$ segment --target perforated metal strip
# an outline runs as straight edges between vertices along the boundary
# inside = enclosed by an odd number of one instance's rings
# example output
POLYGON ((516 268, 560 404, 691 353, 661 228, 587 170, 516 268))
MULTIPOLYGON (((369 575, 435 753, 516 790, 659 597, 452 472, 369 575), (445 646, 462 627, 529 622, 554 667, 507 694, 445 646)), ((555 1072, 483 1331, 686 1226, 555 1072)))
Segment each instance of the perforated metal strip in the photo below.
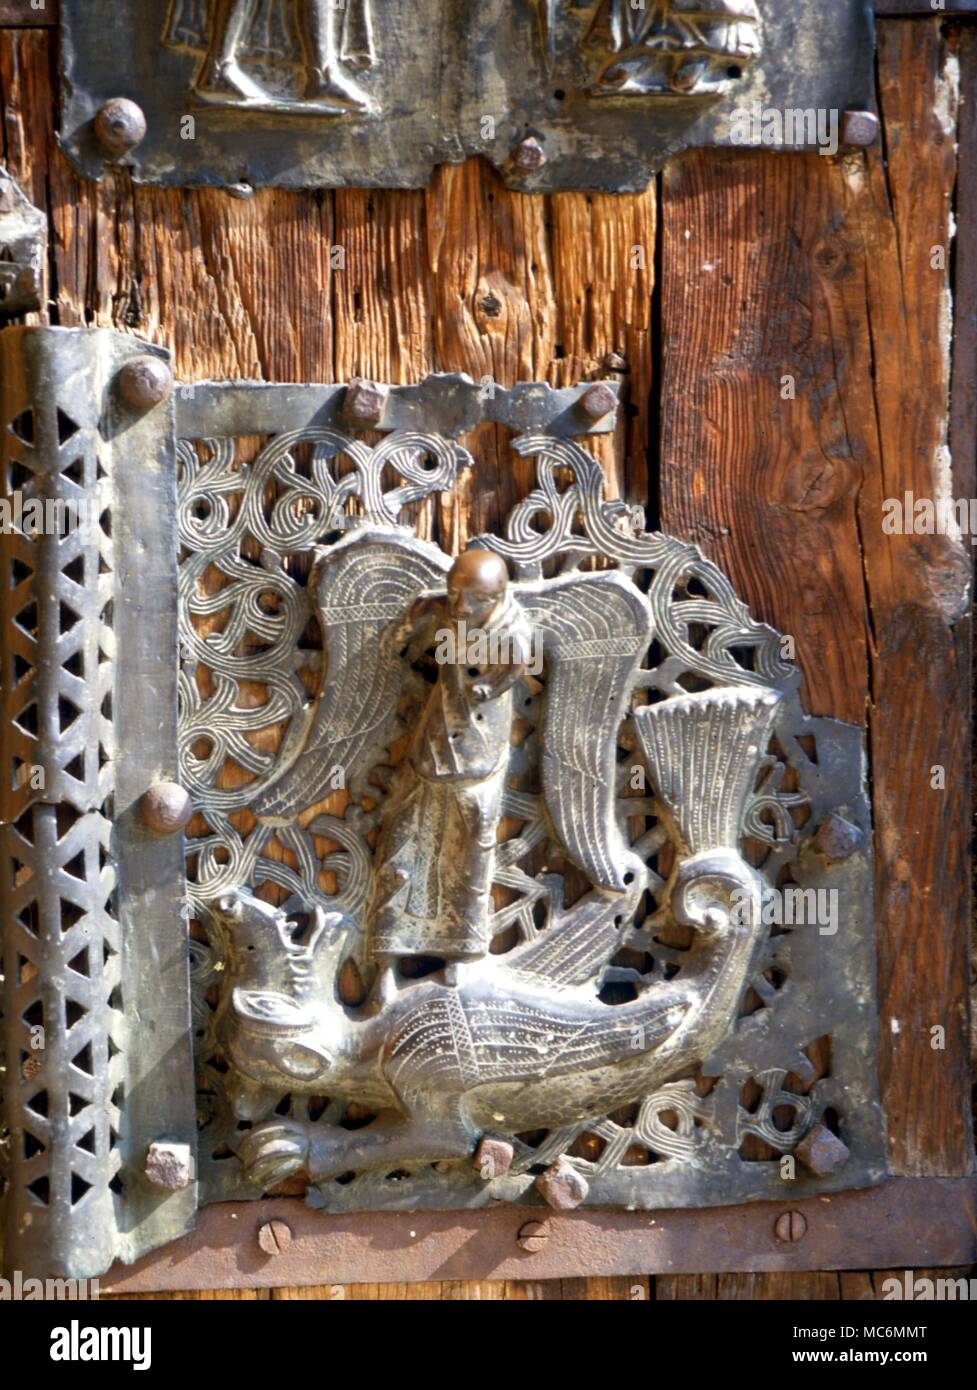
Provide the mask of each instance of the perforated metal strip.
POLYGON ((191 1139, 193 1127, 180 843, 152 843, 138 821, 135 802, 152 780, 173 770, 175 759, 175 554, 172 413, 165 405, 143 414, 127 410, 115 390, 118 371, 143 345, 109 332, 16 328, 0 333, 0 451, 2 455, 2 667, 0 889, 3 958, 4 1114, 6 1166, 4 1264, 33 1276, 98 1274, 116 1257, 130 1258, 185 1229, 194 1191, 160 1194, 141 1175, 148 1144, 155 1138, 191 1139), (140 1018, 139 1047, 130 1051, 125 1022, 140 1018), (126 853, 138 838, 142 853, 126 853))

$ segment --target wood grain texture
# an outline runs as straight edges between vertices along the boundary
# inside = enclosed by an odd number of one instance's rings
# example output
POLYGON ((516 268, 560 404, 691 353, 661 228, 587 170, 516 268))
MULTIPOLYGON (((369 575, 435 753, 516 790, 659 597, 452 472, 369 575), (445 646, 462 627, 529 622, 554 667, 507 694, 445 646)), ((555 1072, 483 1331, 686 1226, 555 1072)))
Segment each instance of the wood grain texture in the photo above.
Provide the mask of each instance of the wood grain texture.
POLYGON ((881 1035, 880 1066, 893 1170, 904 1174, 966 1174, 973 1162, 968 1100, 966 923, 969 919, 968 815, 969 545, 967 539, 882 533, 885 498, 959 496, 948 452, 950 209, 957 171, 955 66, 938 20, 882 23, 878 67, 883 139, 880 148, 835 160, 802 154, 761 160, 735 153, 698 152, 672 163, 664 177, 662 523, 665 530, 694 539, 728 572, 755 614, 795 637, 808 709, 868 725, 874 809, 881 1035), (781 384, 788 375, 796 382, 796 399, 782 399, 781 384), (931 1047, 931 1028, 945 1028, 944 1049, 931 1047), (945 768, 945 789, 931 787, 935 767, 945 768))
MULTIPOLYGON (((267 189, 244 201, 215 190, 139 189, 115 172, 98 185, 82 183, 55 148, 53 36, 40 27, 0 32, 3 151, 10 170, 51 219, 49 322, 114 326, 171 347, 179 377, 339 381, 355 374, 406 382, 430 372, 459 370, 506 385, 537 376, 555 383, 619 373, 628 393, 618 433, 594 445, 616 488, 648 503, 669 531, 695 538, 729 573, 754 612, 796 637, 809 709, 868 724, 876 805, 883 1077, 893 1164, 900 1173, 967 1173, 973 1160, 966 1109, 967 663, 964 549, 942 537, 884 537, 880 502, 907 489, 929 496, 939 485, 974 494, 973 414, 964 335, 953 385, 953 474, 946 463, 949 271, 930 268, 931 247, 948 242, 949 205, 973 208, 977 184, 953 149, 959 121, 949 50, 958 41, 952 28, 924 18, 880 24, 879 95, 885 140, 878 149, 833 160, 816 156, 697 152, 674 162, 644 195, 529 197, 506 191, 495 173, 477 162, 438 169, 428 191, 289 193, 267 189), (655 255, 660 256, 662 365, 655 361, 655 255), (947 790, 930 790, 929 769, 946 765, 947 790), (947 1027, 945 1051, 928 1047, 931 1025, 947 1027), (783 375, 796 377, 796 400, 780 399, 783 375)), ((261 1292, 276 1299, 589 1300, 878 1297, 882 1273, 684 1277, 680 1279, 360 1286, 261 1292)), ((512 457, 507 433, 487 426, 470 442, 479 467, 422 525, 451 549, 498 522, 531 481, 531 465, 512 457)), ((961 151, 974 146, 972 106, 959 112, 961 151)), ((973 237, 958 246, 956 272, 974 261, 973 237)), ((964 32, 960 62, 973 71, 973 31, 964 32)), ((251 1297, 234 1291, 192 1297, 251 1297)))

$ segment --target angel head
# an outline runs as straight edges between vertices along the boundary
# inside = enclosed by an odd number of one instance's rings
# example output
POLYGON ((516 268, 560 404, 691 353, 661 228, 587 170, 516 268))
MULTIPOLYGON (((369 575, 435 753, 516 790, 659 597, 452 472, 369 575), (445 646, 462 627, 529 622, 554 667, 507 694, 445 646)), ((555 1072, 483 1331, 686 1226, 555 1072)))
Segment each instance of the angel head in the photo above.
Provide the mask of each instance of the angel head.
POLYGON ((461 554, 454 562, 447 576, 446 585, 448 604, 453 617, 458 620, 464 619, 474 627, 484 624, 505 597, 509 581, 508 569, 504 560, 495 553, 485 550, 471 550, 461 554))

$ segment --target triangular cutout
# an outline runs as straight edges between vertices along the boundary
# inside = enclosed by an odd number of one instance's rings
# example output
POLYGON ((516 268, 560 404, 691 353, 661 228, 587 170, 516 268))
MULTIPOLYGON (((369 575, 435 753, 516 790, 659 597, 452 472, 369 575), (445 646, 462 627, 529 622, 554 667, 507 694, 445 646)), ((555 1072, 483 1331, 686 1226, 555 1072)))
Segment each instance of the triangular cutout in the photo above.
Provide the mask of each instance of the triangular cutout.
POLYGON ((65 1021, 67 1029, 71 1029, 85 1017, 89 1011, 76 1000, 69 997, 65 1001, 65 1021))
POLYGON ((94 1126, 76 1141, 76 1147, 92 1155, 96 1154, 96 1132, 94 1126))
POLYGON ((50 1190, 50 1183, 48 1177, 41 1177, 34 1182, 28 1185, 27 1189, 39 1203, 46 1206, 49 1204, 50 1190))
POLYGON ((71 1188, 71 1205, 74 1206, 78 1204, 92 1187, 92 1184, 85 1180, 76 1173, 72 1173, 71 1188))
POLYGON ((60 446, 68 441, 80 428, 78 424, 59 407, 57 413, 58 442, 60 446))
POLYGON ((10 431, 23 443, 33 447, 35 440, 34 417, 33 409, 29 407, 11 422, 9 426, 10 431))
POLYGON ((85 757, 84 752, 80 753, 65 766, 64 771, 68 776, 78 781, 84 781, 85 775, 85 757))
POLYGON ((13 620, 27 636, 34 637, 36 633, 38 616, 37 602, 31 601, 16 613, 13 620))
POLYGON ((80 620, 80 615, 62 600, 59 604, 59 630, 62 635, 71 630, 80 620))
POLYGON ((33 567, 25 561, 19 558, 13 558, 10 562, 10 588, 16 588, 34 573, 33 567))
POLYGON ((88 947, 86 946, 68 962, 68 968, 78 974, 90 979, 90 967, 88 947))
POLYGON ((80 585, 84 583, 85 573, 85 557, 83 553, 78 555, 64 566, 62 570, 63 574, 74 583, 80 585))
POLYGON ((46 1090, 42 1090, 32 1097, 25 1103, 27 1108, 40 1118, 48 1118, 49 1108, 48 1094, 46 1090))
POLYGON ((15 684, 19 684, 23 680, 25 676, 33 672, 34 668, 33 665, 18 653, 13 653, 13 671, 15 684))
POLYGON ((86 882, 85 853, 83 849, 70 860, 65 863, 62 867, 62 871, 66 874, 82 882, 86 882))
POLYGON ((13 722, 22 732, 33 738, 37 738, 38 724, 38 711, 36 701, 32 699, 15 717, 13 722))

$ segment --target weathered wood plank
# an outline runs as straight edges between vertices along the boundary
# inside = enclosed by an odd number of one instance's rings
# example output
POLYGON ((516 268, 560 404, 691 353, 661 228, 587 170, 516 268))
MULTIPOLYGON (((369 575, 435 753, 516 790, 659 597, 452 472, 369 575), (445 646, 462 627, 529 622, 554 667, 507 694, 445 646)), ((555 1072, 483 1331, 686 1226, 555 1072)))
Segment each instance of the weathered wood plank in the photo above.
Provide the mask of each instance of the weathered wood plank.
POLYGON ((882 530, 883 500, 910 491, 933 498, 952 485, 947 456, 948 276, 948 222, 955 173, 956 90, 940 22, 881 24, 879 62, 883 147, 834 161, 811 155, 766 158, 699 151, 671 164, 664 178, 662 523, 666 530, 693 538, 728 571, 755 613, 796 638, 808 709, 863 723, 867 706, 875 810, 881 1018, 880 1064, 893 1169, 904 1174, 964 1174, 973 1162, 967 1099, 965 922, 968 916, 967 605, 970 547, 943 536, 888 536, 882 530), (930 1027, 946 1028, 945 1050, 930 1048, 930 1027), (929 786, 935 765, 946 769, 946 790, 929 786), (783 399, 783 377, 796 382, 796 398, 783 399))

